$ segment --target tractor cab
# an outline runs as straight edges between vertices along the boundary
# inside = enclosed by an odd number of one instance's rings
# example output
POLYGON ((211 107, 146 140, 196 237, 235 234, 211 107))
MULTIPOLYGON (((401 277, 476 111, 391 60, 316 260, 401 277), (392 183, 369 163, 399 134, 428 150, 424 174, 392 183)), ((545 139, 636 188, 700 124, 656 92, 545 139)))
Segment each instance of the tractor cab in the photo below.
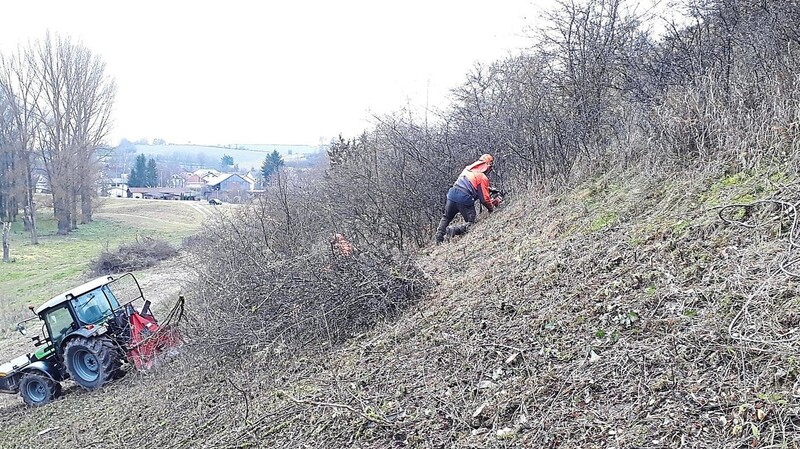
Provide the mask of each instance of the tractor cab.
POLYGON ((63 340, 77 331, 83 333, 92 332, 96 327, 109 325, 116 322, 110 320, 119 316, 121 306, 116 296, 112 291, 110 286, 115 281, 113 277, 109 276, 96 279, 55 297, 37 309, 35 313, 44 324, 47 332, 49 343, 59 356, 63 353, 63 340))

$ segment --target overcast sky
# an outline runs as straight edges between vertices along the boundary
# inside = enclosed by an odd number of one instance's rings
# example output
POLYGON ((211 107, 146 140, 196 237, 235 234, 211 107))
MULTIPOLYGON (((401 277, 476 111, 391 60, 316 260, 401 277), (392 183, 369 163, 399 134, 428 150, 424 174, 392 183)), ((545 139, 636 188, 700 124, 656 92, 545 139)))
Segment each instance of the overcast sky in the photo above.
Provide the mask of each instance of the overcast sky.
POLYGON ((134 2, 39 0, 4 4, 0 46, 7 48, 43 36, 46 30, 71 35, 102 56, 118 86, 111 143, 123 138, 163 138, 170 142, 206 144, 253 143, 314 144, 343 132, 347 138, 368 127, 370 114, 395 111, 407 103, 442 107, 449 89, 459 84, 475 61, 489 62, 517 52, 530 42, 523 37, 525 27, 531 25, 550 1, 506 0, 493 1, 425 0, 382 1, 370 0, 304 1, 300 0, 263 2, 232 0, 212 2, 165 0, 138 0, 134 2))

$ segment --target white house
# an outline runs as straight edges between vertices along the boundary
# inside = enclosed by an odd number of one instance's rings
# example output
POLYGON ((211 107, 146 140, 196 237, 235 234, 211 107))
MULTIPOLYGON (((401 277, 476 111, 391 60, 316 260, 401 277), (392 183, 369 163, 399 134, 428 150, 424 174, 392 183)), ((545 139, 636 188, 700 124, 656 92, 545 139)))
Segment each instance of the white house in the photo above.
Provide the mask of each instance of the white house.
POLYGON ((128 196, 128 186, 126 178, 111 178, 109 183, 108 194, 110 197, 127 198, 128 196))

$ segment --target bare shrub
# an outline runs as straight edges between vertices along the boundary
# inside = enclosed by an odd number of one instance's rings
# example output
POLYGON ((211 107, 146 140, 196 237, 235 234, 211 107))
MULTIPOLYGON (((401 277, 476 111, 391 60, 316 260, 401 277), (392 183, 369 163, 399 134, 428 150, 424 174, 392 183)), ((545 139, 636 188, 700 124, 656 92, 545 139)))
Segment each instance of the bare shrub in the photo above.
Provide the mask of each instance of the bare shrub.
POLYGON ((385 246, 369 245, 379 233, 368 224, 344 215, 352 190, 338 190, 340 197, 331 197, 326 170, 300 175, 282 170, 273 177, 264 194, 254 198, 253 202, 217 215, 186 247, 196 262, 200 299, 195 303, 203 317, 189 332, 213 349, 249 351, 266 348, 298 347, 308 343, 337 343, 399 312, 415 302, 427 285, 422 273, 412 261, 391 244, 385 246))
POLYGON ((798 17, 800 6, 791 2, 764 2, 758 5, 742 0, 687 2, 686 7, 695 23, 685 26, 674 26, 658 44, 658 53, 649 60, 659 71, 653 82, 668 86, 661 95, 655 98, 652 117, 652 149, 666 156, 686 160, 724 159, 736 163, 743 169, 750 169, 765 163, 785 162, 797 144, 795 126, 800 99, 797 94, 798 46, 796 27, 786 26, 792 17, 798 17))
POLYGON ((182 248, 189 250, 200 247, 209 243, 208 241, 208 237, 204 235, 200 234, 195 234, 188 236, 183 239, 181 244, 182 248))
POLYGON ((266 349, 298 348, 308 344, 334 344, 365 330, 381 320, 395 315, 415 302, 426 286, 421 271, 407 258, 384 254, 366 253, 344 256, 321 245, 307 253, 264 257, 258 252, 237 250, 227 241, 217 240, 214 245, 196 248, 196 256, 205 262, 200 270, 200 310, 205 319, 189 331, 203 338, 196 339, 212 349, 229 353, 236 350, 243 352, 266 349))
POLYGON ((481 153, 477 150, 471 154, 464 151, 444 151, 446 140, 441 130, 430 129, 411 118, 397 115, 382 117, 373 132, 349 141, 341 139, 332 145, 330 152, 331 166, 321 184, 320 196, 335 223, 358 243, 379 250, 393 248, 409 250, 426 245, 430 241, 434 227, 439 220, 446 190, 469 159, 477 158, 481 153))
POLYGON ((153 266, 159 261, 167 259, 176 255, 177 251, 173 245, 166 241, 149 237, 140 237, 131 243, 122 245, 114 251, 103 251, 91 265, 92 272, 97 275, 111 274, 137 270, 153 266))

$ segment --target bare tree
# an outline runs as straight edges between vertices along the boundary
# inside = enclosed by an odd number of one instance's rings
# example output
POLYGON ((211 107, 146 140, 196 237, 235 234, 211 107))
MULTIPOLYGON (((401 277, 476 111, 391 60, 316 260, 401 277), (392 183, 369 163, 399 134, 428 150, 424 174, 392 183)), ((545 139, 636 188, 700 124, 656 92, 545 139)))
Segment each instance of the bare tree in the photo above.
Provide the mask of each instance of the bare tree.
POLYGON ((74 110, 74 119, 72 131, 73 141, 78 153, 78 171, 84 175, 79 177, 77 184, 81 202, 81 224, 92 221, 93 201, 98 192, 100 168, 99 163, 99 151, 107 152, 103 145, 110 128, 110 114, 116 90, 115 82, 105 74, 105 63, 86 48, 79 48, 76 64, 84 73, 76 78, 73 91, 75 95, 74 110))
POLYGON ((22 197, 24 227, 30 233, 30 240, 32 244, 38 244, 38 235, 36 223, 36 208, 34 200, 35 184, 33 177, 36 155, 34 147, 37 129, 39 125, 32 109, 38 98, 40 85, 36 82, 32 68, 27 62, 25 53, 19 48, 16 53, 8 56, 0 54, 0 92, 7 100, 7 113, 1 117, 6 142, 15 162, 17 178, 21 180, 20 187, 17 191, 18 195, 22 197))
POLYGON ((558 2, 559 6, 548 16, 549 24, 542 35, 540 51, 546 58, 548 70, 549 84, 557 95, 563 123, 571 125, 561 134, 562 138, 569 136, 572 141, 569 150, 590 160, 598 157, 600 152, 616 137, 619 123, 616 119, 615 106, 624 91, 628 68, 622 55, 629 54, 640 33, 640 18, 631 11, 624 8, 624 0, 591 0, 580 2, 563 0, 558 2))
POLYGON ((49 35, 33 44, 28 54, 42 91, 35 105, 34 110, 41 124, 38 142, 39 150, 50 180, 55 213, 59 234, 64 234, 77 227, 79 203, 82 223, 91 222, 92 202, 97 193, 99 170, 97 152, 107 135, 110 125, 110 113, 116 89, 114 82, 105 73, 105 62, 81 44, 72 43, 71 39, 49 35))
POLYGON ((14 154, 12 144, 14 133, 10 123, 11 111, 10 100, 1 89, 0 91, 0 219, 5 220, 12 220, 15 216, 16 209, 15 198, 13 194, 14 178, 14 154))

